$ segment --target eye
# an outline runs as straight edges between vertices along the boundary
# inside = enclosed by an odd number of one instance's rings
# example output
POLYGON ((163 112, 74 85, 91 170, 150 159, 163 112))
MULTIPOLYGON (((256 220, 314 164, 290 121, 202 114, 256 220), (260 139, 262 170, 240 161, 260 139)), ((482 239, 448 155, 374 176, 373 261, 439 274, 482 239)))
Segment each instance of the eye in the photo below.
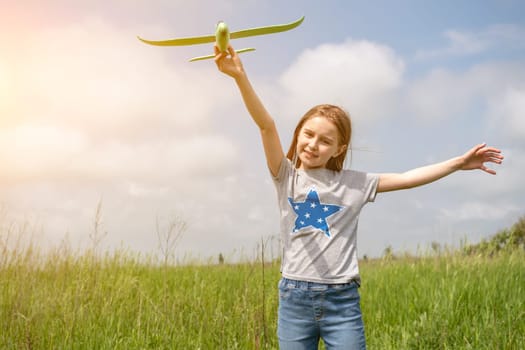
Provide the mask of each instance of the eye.
POLYGON ((333 143, 333 141, 329 139, 324 138, 320 141, 324 144, 327 145, 332 145, 333 143))

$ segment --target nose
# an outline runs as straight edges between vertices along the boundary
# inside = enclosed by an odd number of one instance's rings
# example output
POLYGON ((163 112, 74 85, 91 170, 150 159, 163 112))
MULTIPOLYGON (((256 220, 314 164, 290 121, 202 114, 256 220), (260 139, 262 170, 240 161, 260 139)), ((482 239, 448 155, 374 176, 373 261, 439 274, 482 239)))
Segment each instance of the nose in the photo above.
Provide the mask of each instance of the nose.
POLYGON ((311 150, 316 150, 318 146, 318 142, 317 138, 313 138, 309 141, 308 146, 311 150))

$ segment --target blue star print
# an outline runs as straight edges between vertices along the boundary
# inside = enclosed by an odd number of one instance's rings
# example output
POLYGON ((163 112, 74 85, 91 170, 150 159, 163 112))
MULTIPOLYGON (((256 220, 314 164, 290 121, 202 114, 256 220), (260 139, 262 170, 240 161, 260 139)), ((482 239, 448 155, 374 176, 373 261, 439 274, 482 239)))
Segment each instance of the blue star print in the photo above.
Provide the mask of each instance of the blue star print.
POLYGON ((319 196, 315 189, 311 189, 307 195, 305 202, 294 202, 289 196, 288 200, 291 206, 297 215, 297 218, 295 222, 294 233, 302 228, 310 226, 322 230, 330 238, 330 231, 326 218, 344 208, 341 206, 320 203, 319 196))

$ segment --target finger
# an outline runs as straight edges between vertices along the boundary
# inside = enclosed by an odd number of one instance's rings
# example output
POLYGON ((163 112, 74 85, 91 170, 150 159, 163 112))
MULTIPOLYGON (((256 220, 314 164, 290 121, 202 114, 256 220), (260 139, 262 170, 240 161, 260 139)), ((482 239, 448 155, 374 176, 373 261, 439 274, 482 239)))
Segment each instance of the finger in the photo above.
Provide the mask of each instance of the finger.
POLYGON ((220 60, 224 57, 224 53, 223 52, 219 52, 215 54, 215 60, 216 62, 220 60))
POLYGON ((474 147, 473 152, 473 154, 478 155, 482 155, 488 150, 484 147, 486 147, 486 144, 484 143, 482 144, 480 144, 474 147))
POLYGON ((497 155, 501 155, 501 151, 497 149, 488 149, 485 151, 489 154, 497 155))
POLYGON ((488 151, 484 153, 483 156, 484 159, 498 159, 502 160, 505 158, 498 152, 488 151))
POLYGON ((219 70, 221 70, 222 65, 221 65, 220 61, 220 57, 217 55, 214 59, 216 65, 219 70))
POLYGON ((226 57, 227 53, 219 51, 221 50, 216 50, 215 57, 214 59, 218 67, 221 63, 222 59, 226 57))
POLYGON ((226 71, 225 70, 224 63, 224 55, 221 53, 220 53, 215 56, 214 60, 218 70, 222 72, 226 71))
POLYGON ((484 148, 485 153, 486 152, 489 152, 495 154, 501 154, 501 150, 493 147, 488 147, 484 148))
POLYGON ((488 168, 484 166, 481 166, 480 169, 492 175, 496 175, 496 171, 495 171, 492 169, 488 168))
POLYGON ((214 54, 216 55, 220 54, 224 54, 226 57, 227 53, 227 52, 224 51, 224 52, 220 50, 220 49, 217 45, 216 43, 214 46, 214 54))
POLYGON ((490 154, 486 156, 487 159, 496 160, 502 161, 504 158, 504 157, 498 154, 490 154))
POLYGON ((237 54, 236 53, 234 49, 230 43, 227 48, 228 51, 231 56, 233 57, 237 54))
POLYGON ((217 52, 216 51, 214 60, 217 66, 218 67, 220 68, 222 56, 222 53, 220 52, 217 53, 217 52))
POLYGON ((502 164, 502 159, 498 158, 491 158, 486 161, 494 163, 498 164, 502 164))
POLYGON ((503 159, 503 157, 500 152, 502 152, 500 150, 492 148, 485 148, 479 151, 475 154, 485 160, 494 159, 503 159))

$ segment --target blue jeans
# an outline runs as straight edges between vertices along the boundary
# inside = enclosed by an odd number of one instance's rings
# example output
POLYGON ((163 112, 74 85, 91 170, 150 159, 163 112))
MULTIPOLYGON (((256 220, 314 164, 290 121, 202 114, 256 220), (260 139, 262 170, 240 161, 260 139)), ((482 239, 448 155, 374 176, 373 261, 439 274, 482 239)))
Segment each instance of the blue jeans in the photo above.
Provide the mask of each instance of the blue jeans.
POLYGON ((362 350, 366 349, 364 327, 360 306, 360 298, 358 290, 358 284, 354 282, 343 284, 323 284, 311 282, 291 280, 283 277, 279 283, 278 334, 280 349, 285 350, 300 350, 318 349, 319 339, 323 339, 327 349, 333 350, 338 349, 357 349, 362 350))

